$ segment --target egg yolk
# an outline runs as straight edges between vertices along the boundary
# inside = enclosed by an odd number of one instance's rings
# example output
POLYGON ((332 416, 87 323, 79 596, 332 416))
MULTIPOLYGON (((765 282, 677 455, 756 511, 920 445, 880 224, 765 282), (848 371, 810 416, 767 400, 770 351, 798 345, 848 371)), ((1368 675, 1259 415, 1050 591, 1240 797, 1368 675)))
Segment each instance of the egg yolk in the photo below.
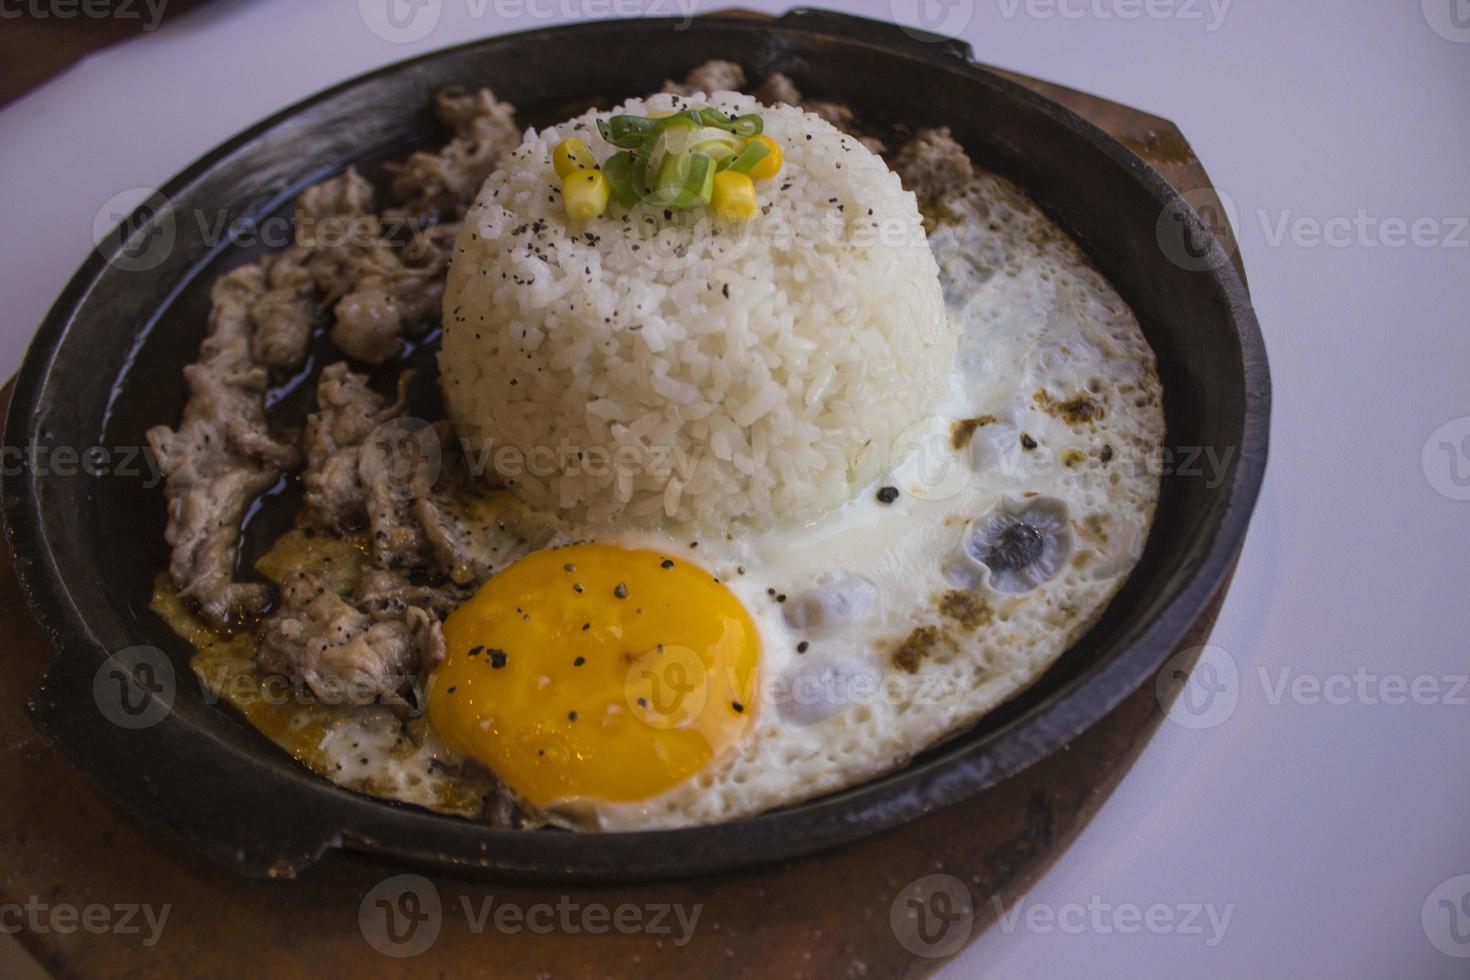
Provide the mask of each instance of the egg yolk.
POLYGON ((495 575, 444 621, 447 656, 429 678, 427 705, 429 721, 448 742, 489 767, 525 802, 540 807, 573 800, 638 801, 666 792, 707 766, 738 741, 752 720, 760 655, 758 635, 751 617, 733 593, 702 567, 654 551, 591 543, 532 553, 495 575))

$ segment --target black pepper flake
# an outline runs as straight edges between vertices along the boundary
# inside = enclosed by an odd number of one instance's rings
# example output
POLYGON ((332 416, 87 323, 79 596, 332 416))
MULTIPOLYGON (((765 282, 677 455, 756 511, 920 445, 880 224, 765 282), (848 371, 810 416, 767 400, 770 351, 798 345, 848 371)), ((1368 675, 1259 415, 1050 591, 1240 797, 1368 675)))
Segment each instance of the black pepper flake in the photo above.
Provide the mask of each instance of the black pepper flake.
POLYGON ((446 693, 449 694, 453 694, 457 690, 457 686, 452 685, 447 688, 446 693))
POLYGON ((743 713, 744 709, 744 705, 737 701, 731 702, 731 705, 733 710, 737 713, 743 713))
POLYGON ((660 562, 660 567, 664 569, 668 569, 674 567, 674 561, 666 558, 660 562))
POLYGON ((590 630, 590 622, 583 624, 582 631, 586 631, 590 630))
POLYGON ((729 283, 725 283, 722 287, 722 294, 724 298, 728 299, 730 295, 729 283))
POLYGON ((574 667, 579 667, 585 664, 585 657, 579 656, 574 659, 573 664, 574 667))
POLYGON ((584 592, 584 587, 579 583, 573 582, 573 591, 580 594, 584 592))
POLYGON ((797 646, 796 649, 798 653, 805 653, 809 648, 809 641, 800 641, 797 646))
POLYGON ((568 563, 564 565, 564 571, 570 573, 575 571, 575 567, 572 563, 568 563))
POLYGON ((473 657, 477 656, 485 650, 484 646, 475 646, 468 651, 468 656, 473 657))
POLYGON ((621 582, 614 588, 614 596, 619 599, 626 599, 628 596, 628 590, 625 584, 621 582))
POLYGON ((508 658, 505 651, 498 649, 492 649, 489 651, 490 663, 493 669, 500 669, 506 666, 508 658))
POLYGON ((570 711, 568 714, 568 720, 574 722, 578 720, 578 713, 575 711, 570 711))
POLYGON ((1023 433, 1020 438, 1020 443, 1024 450, 1034 450, 1039 444, 1028 434, 1023 433))
POLYGON ((779 593, 774 597, 778 603, 784 603, 787 599, 787 595, 783 593, 779 593))
POLYGON ((648 702, 646 698, 640 697, 637 700, 637 704, 641 707, 647 708, 648 702))

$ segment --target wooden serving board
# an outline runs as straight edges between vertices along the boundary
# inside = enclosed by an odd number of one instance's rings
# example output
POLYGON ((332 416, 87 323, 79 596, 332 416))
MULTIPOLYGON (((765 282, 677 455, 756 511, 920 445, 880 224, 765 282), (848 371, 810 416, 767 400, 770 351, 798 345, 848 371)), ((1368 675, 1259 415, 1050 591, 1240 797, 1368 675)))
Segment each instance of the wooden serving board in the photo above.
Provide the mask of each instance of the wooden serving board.
MULTIPOLYGON (((761 871, 652 886, 576 888, 490 886, 455 880, 389 881, 404 870, 352 855, 335 854, 293 881, 244 880, 162 849, 125 822, 76 774, 39 741, 23 714, 25 696, 43 673, 48 647, 21 600, 7 557, 0 556, 0 636, 4 637, 5 669, 0 672, 0 864, 0 906, 36 904, 40 929, 27 922, 18 938, 49 971, 64 977, 255 976, 316 979, 324 976, 533 977, 671 976, 922 977, 996 920, 997 906, 1022 896, 1100 808, 1162 720, 1162 706, 1149 683, 1065 749, 975 798, 845 849, 761 871), (121 922, 120 905, 145 905, 168 916, 156 944, 146 946, 151 930, 142 912, 129 917, 135 932, 102 932, 47 915, 54 909, 106 906, 110 922, 121 922), (917 894, 936 914, 945 912, 944 898, 919 880, 949 874, 967 892, 974 912, 926 922, 933 930, 921 935, 903 916, 904 902, 917 894), (657 923, 665 932, 626 932, 634 912, 650 926, 660 907, 676 905, 699 918, 686 945, 671 911, 657 923), (408 941, 395 946, 384 930, 392 921, 408 941)), ((1213 196, 1208 177, 1179 130, 1167 121, 1118 104, 1008 72, 1000 72, 1084 115, 1134 150, 1197 205, 1213 196)), ((1181 649, 1204 644, 1215 619, 1223 588, 1181 649)))

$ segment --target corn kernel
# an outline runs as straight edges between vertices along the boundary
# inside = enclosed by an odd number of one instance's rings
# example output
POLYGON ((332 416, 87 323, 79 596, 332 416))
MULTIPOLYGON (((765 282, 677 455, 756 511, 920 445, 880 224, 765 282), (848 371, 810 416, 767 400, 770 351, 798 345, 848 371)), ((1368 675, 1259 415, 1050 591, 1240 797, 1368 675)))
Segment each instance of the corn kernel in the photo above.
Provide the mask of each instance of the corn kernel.
POLYGON ((760 143, 766 147, 769 153, 758 162, 751 170, 749 176, 756 180, 768 179, 775 176, 780 170, 783 160, 783 155, 779 144, 768 136, 763 134, 753 137, 753 140, 760 143))
POLYGON ((596 170, 596 161, 586 143, 578 137, 571 137, 562 141, 553 149, 552 156, 553 166, 558 177, 564 178, 577 169, 596 170))
POLYGON ((715 173, 711 205, 719 217, 733 219, 747 219, 758 211, 754 185, 751 179, 747 175, 731 170, 715 173))
POLYGON ((611 188, 601 172, 583 168, 578 168, 563 176, 561 187, 564 202, 568 216, 574 219, 581 220, 601 215, 606 209, 611 188))

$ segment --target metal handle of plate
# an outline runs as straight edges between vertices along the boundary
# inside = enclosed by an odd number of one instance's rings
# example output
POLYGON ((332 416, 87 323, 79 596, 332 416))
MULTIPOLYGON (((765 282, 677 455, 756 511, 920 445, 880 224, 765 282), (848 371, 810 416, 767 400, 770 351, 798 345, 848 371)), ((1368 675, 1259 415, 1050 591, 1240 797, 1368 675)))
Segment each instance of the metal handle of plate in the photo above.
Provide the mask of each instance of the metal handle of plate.
MULTIPOLYGON (((909 25, 878 20, 820 8, 796 7, 776 18, 777 25, 863 42, 910 53, 928 55, 938 51, 966 63, 973 62, 973 50, 969 43, 959 39, 909 25)), ((918 10, 922 11, 931 0, 916 0, 918 10)))

